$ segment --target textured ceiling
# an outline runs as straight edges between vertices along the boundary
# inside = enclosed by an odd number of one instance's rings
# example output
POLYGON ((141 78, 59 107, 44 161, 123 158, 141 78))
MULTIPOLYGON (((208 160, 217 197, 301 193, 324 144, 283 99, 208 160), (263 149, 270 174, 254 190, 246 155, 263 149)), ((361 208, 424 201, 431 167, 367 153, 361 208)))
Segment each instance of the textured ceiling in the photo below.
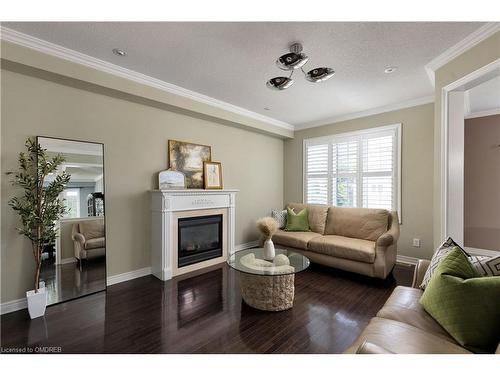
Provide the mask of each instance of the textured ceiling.
POLYGON ((484 23, 423 23, 419 22, 399 23, 319 23, 164 23, 2 23, 7 27, 203 94, 294 125, 300 125, 432 95, 434 91, 424 69, 425 64, 480 27, 484 23), (273 64, 277 57, 286 52, 289 44, 295 41, 301 42, 310 59, 305 69, 317 66, 328 66, 336 69, 336 75, 328 81, 316 84, 310 83, 296 73, 296 82, 289 90, 278 92, 269 90, 265 85, 266 80, 283 73, 273 64), (112 55, 112 48, 121 48, 127 52, 126 58, 112 55), (399 66, 397 72, 388 75, 383 73, 386 66, 399 66))

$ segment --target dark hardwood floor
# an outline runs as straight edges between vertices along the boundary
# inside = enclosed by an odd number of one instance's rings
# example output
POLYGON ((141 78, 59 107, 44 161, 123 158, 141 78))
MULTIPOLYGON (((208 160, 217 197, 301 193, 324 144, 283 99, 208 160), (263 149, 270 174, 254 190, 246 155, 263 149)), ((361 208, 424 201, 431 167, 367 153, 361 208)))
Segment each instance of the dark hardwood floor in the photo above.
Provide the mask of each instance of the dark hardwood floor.
POLYGON ((47 308, 45 317, 33 320, 29 319, 27 309, 1 316, 1 349, 30 347, 35 353, 39 348, 56 347, 63 353, 342 353, 355 339, 385 302, 396 285, 410 285, 413 267, 397 265, 392 274, 385 280, 374 279, 315 265, 296 275, 294 308, 283 312, 263 312, 247 306, 240 300, 238 273, 223 264, 163 283, 151 275, 108 287, 106 291, 47 308))
POLYGON ((45 282, 45 285, 48 291, 48 305, 70 300, 106 289, 106 261, 105 257, 84 261, 81 271, 77 262, 58 265, 54 264, 54 259, 43 260, 42 265, 40 279, 45 282))

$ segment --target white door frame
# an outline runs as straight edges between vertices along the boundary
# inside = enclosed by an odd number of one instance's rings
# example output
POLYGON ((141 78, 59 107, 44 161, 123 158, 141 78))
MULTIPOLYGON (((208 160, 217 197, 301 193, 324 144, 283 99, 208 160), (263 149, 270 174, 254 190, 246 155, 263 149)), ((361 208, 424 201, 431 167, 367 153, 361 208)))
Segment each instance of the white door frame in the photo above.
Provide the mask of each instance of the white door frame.
MULTIPOLYGON (((443 87, 441 94, 441 120, 440 133, 441 137, 440 152, 440 169, 441 191, 440 190, 441 206, 440 229, 442 239, 449 236, 448 206, 449 188, 448 190, 449 161, 448 157, 449 151, 449 96, 452 91, 464 91, 478 84, 478 82, 487 80, 493 76, 500 74, 500 58, 471 73, 443 87)), ((480 249, 469 249, 475 254, 494 255, 498 255, 498 252, 480 249)), ((459 240, 463 240, 463 226, 460 228, 454 228, 454 233, 461 233, 459 240)), ((456 203, 459 207, 463 207, 463 195, 459 198, 453 198, 462 200, 456 203)))

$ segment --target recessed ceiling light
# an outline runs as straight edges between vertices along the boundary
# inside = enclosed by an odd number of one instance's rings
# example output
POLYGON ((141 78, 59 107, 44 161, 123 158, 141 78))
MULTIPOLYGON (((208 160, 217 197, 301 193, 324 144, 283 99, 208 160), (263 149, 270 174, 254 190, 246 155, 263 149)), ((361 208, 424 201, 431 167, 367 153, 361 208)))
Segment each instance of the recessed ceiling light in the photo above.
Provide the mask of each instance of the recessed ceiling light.
POLYGON ((388 74, 393 73, 398 70, 398 67, 394 66, 390 66, 386 68, 385 67, 384 73, 388 74))
POLYGON ((118 56, 126 56, 126 52, 120 49, 116 49, 116 48, 112 50, 113 54, 114 54, 118 56))

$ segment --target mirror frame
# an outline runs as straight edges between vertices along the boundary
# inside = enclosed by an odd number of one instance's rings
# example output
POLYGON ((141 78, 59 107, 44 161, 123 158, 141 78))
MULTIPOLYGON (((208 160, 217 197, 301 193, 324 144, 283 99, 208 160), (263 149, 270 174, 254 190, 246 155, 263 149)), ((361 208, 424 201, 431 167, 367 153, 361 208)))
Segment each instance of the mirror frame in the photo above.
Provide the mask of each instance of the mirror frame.
MULTIPOLYGON (((108 284, 107 283, 107 258, 108 254, 107 247, 108 242, 107 239, 108 234, 106 222, 107 213, 106 206, 107 187, 106 186, 105 159, 105 144, 101 142, 87 141, 77 139, 73 139, 58 137, 51 136, 37 135, 35 138, 37 146, 39 143, 39 139, 42 138, 52 139, 64 141, 68 141, 85 143, 89 143, 101 145, 103 154, 102 156, 103 170, 103 185, 105 198, 103 203, 104 207, 104 226, 106 242, 105 251, 105 282, 104 289, 86 294, 51 303, 47 303, 47 307, 53 306, 96 294, 102 292, 106 293, 108 284)), ((37 161, 37 168, 38 166, 38 159, 37 161)))

